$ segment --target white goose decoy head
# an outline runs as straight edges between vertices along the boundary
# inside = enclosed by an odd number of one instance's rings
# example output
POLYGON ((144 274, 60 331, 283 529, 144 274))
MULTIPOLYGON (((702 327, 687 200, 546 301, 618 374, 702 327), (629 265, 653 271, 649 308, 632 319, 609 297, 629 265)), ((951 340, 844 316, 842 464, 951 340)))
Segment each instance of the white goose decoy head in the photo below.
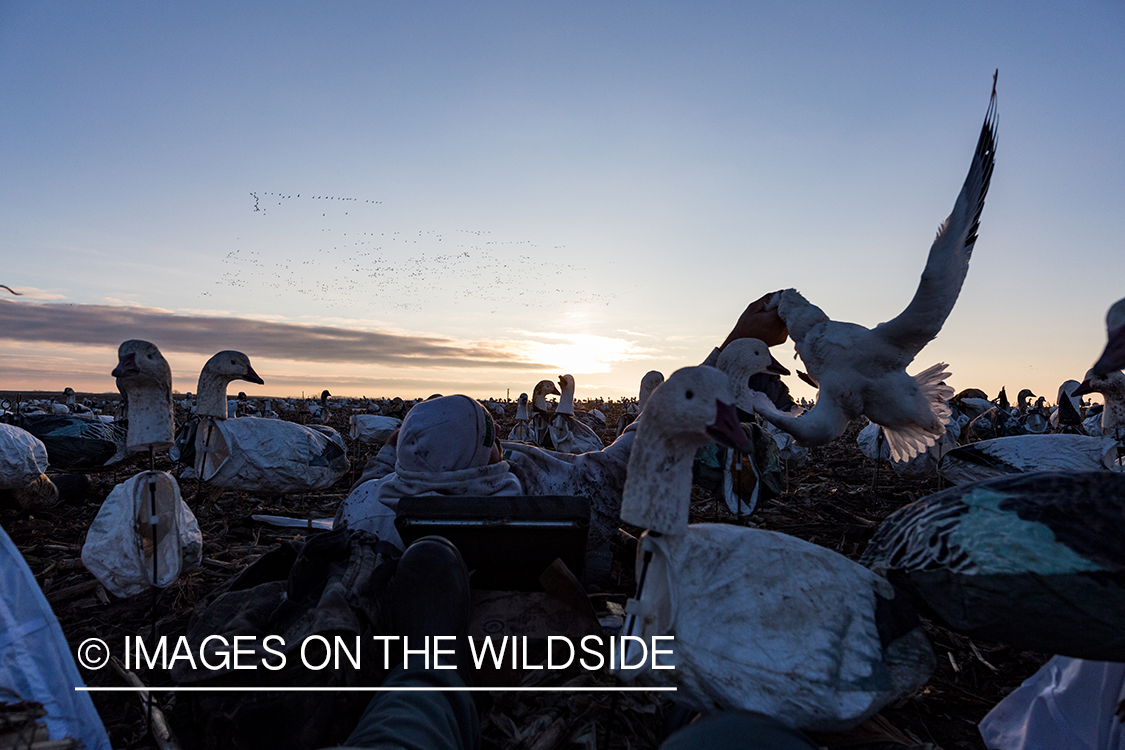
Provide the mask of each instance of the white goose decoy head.
POLYGON ((232 350, 224 350, 211 357, 201 370, 197 391, 198 396, 197 414, 222 419, 227 418, 228 412, 226 393, 227 384, 235 380, 243 380, 258 384, 264 384, 263 379, 254 371, 246 354, 232 350))
POLYGON ((629 459, 620 517, 626 522, 661 533, 683 533, 688 523, 692 462, 696 449, 712 440, 745 452, 753 449, 739 423, 729 376, 715 368, 698 366, 678 370, 663 384, 654 391, 638 421, 637 435, 629 459))
POLYGON ((1104 375, 1110 372, 1125 369, 1125 297, 1114 304, 1107 313, 1106 322, 1108 339, 1105 349, 1093 367, 1094 372, 1099 375, 1104 375))
POLYGON ((525 393, 521 393, 518 398, 517 409, 515 419, 519 421, 525 421, 529 419, 528 404, 528 395, 525 393))
POLYGON ((759 339, 743 338, 731 342, 720 354, 717 361, 717 368, 727 374, 734 389, 737 407, 752 415, 754 411, 750 396, 750 380, 754 375, 764 372, 780 375, 789 375, 790 371, 780 364, 771 354, 767 345, 759 339))
POLYGON ((542 380, 534 386, 532 404, 533 410, 543 412, 549 411, 549 406, 546 400, 546 395, 561 395, 556 387, 554 382, 550 380, 542 380))
POLYGON ((122 343, 118 351, 119 363, 111 373, 116 379, 119 390, 127 396, 129 405, 129 419, 126 448, 129 452, 169 447, 173 444, 174 436, 173 406, 171 389, 172 379, 169 365, 156 346, 149 342, 141 340, 129 340, 122 343))

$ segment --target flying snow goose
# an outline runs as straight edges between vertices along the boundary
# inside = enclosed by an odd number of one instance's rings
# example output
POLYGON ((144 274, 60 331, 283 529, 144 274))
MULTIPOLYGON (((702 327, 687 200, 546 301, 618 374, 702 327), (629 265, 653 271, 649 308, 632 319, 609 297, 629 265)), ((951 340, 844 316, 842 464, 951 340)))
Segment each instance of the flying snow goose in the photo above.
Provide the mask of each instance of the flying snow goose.
POLYGON ((1033 473, 1007 476, 947 489, 906 506, 886 518, 871 540, 860 561, 923 602, 943 624, 968 636, 1015 645, 1018 649, 1100 660, 1125 661, 1125 548, 1120 544, 1125 535, 1125 475, 1105 471, 1080 473, 1033 473))
MULTIPOLYGON (((678 687, 677 701, 697 710, 746 710, 766 714, 794 728, 833 731, 857 726, 887 703, 922 686, 933 668, 933 652, 909 603, 887 581, 837 553, 793 537, 770 531, 724 524, 687 524, 692 457, 697 447, 712 438, 739 445, 745 436, 737 424, 729 378, 707 366, 679 370, 654 392, 640 419, 625 486, 622 520, 649 528, 638 543, 637 564, 638 594, 628 602, 624 634, 644 639, 675 634, 675 650, 661 661, 675 669, 651 670, 649 660, 640 669, 617 669, 617 676, 647 684, 678 687)), ((639 656, 631 647, 622 663, 636 664, 639 656)))
POLYGON ((1104 350, 1092 369, 1099 375, 1103 375, 1109 372, 1125 369, 1125 297, 1114 304, 1107 313, 1106 322, 1108 340, 1104 350))
POLYGON ((595 432, 587 425, 575 417, 574 399, 575 389, 575 378, 569 374, 564 374, 558 378, 561 388, 560 399, 548 424, 548 432, 552 449, 559 452, 578 454, 603 449, 605 445, 595 432))
POLYGON ((949 376, 944 364, 935 365, 912 377, 905 370, 925 345, 936 337, 955 304, 965 278, 993 168, 996 145, 996 95, 994 78, 992 95, 970 170, 950 216, 942 225, 932 246, 916 293, 907 308, 895 318, 870 329, 856 324, 835 321, 793 289, 784 290, 772 298, 769 306, 776 306, 812 379, 820 385, 817 403, 809 412, 797 417, 788 416, 771 407, 764 396, 755 396, 755 406, 764 417, 805 445, 824 445, 840 435, 850 421, 862 414, 883 427, 894 461, 906 460, 934 444, 943 434, 950 411, 947 401, 954 391, 942 382, 949 376))

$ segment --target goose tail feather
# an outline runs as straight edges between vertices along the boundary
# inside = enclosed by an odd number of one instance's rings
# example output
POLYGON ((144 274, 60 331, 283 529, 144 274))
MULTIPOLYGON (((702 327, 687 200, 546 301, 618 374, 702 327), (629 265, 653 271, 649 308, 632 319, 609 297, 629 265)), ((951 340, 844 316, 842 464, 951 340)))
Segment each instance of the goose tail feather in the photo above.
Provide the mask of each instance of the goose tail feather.
POLYGON ((891 452, 891 459, 897 462, 906 461, 924 452, 941 438, 951 414, 948 400, 954 395, 954 390, 944 382, 951 375, 945 363, 939 363, 914 376, 915 384, 928 406, 930 419, 928 424, 913 423, 895 428, 884 426, 884 433, 891 452))

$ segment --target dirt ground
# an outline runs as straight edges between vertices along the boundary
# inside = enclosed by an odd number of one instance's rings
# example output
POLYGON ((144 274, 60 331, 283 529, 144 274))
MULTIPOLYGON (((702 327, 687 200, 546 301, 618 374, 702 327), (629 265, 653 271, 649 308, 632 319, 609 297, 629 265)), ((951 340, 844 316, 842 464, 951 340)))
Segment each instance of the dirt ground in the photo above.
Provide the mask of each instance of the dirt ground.
MULTIPOLYGON (((854 440, 861 425, 855 424, 831 445, 812 449, 807 466, 788 470, 784 495, 766 502, 744 523, 800 537, 857 559, 882 519, 892 511, 939 489, 936 482, 899 479, 884 465, 873 490, 874 463, 861 455, 854 440)), ((0 522, 18 546, 50 601, 72 647, 93 635, 117 644, 124 635, 149 634, 153 602, 146 596, 120 601, 107 594, 78 559, 87 529, 112 486, 147 467, 147 457, 90 477, 93 486, 83 502, 29 515, 11 506, 0 507, 0 522)), ((353 471, 327 492, 298 496, 272 496, 230 492, 214 496, 191 479, 180 482, 185 499, 196 514, 204 535, 203 566, 162 592, 156 606, 159 633, 173 637, 185 632, 194 605, 206 594, 281 541, 302 537, 292 530, 267 527, 250 520, 252 513, 330 518, 372 451, 349 441, 353 471)), ((656 748, 675 712, 665 695, 650 693, 490 693, 482 702, 482 740, 485 748, 607 748, 634 748, 656 748)), ((935 625, 926 624, 938 662, 933 678, 917 694, 881 712, 884 719, 907 736, 915 746, 955 750, 983 747, 975 726, 991 707, 1044 663, 1048 656, 972 640, 935 625)), ((123 693, 96 693, 93 697, 115 748, 153 748, 136 696, 123 693)), ((697 487, 693 492, 692 521, 738 523, 723 503, 697 487)), ((624 548, 617 550, 613 595, 632 595, 631 560, 624 548)), ((583 672, 549 676, 555 685, 613 685, 609 675, 583 672)), ((607 415, 607 443, 626 402, 594 402, 607 415)), ((110 669, 83 673, 89 685, 123 685, 119 677, 110 669)), ((168 673, 139 673, 146 684, 171 685, 168 673)), ((161 693, 161 702, 174 718, 178 709, 176 696, 161 693)), ((329 423, 347 437, 346 415, 333 413, 329 423)), ((824 736, 819 741, 834 747, 852 747, 845 738, 824 736)), ((499 426, 506 435, 515 412, 513 403, 499 426)), ((158 457, 156 468, 178 472, 166 457, 158 457)), ((529 675, 525 684, 535 684, 542 672, 529 675)))

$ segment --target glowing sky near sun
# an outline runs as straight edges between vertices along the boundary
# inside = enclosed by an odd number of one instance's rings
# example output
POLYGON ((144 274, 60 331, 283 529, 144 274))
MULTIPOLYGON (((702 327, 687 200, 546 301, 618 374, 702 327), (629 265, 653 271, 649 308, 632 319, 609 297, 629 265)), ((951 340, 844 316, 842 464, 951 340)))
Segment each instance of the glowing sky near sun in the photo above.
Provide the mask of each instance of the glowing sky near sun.
MULTIPOLYGON (((1125 9, 1118 3, 945 3, 934 7, 886 1, 858 3, 329 3, 0 3, 0 280, 25 296, 0 298, 0 390, 112 390, 116 342, 128 336, 153 340, 167 352, 179 391, 193 391, 201 362, 218 349, 242 346, 266 381, 260 393, 427 396, 434 392, 513 397, 544 377, 576 374, 579 397, 634 395, 643 372, 696 364, 724 337, 745 304, 767 291, 794 286, 833 317, 872 326, 899 313, 913 295, 931 240, 962 186, 988 100, 992 71, 999 67, 1000 147, 968 280, 942 333, 908 370, 948 361, 954 388, 1030 388, 1053 401, 1060 381, 1081 376, 1104 344, 1104 310, 1125 293, 1125 98, 1125 9)), ((797 395, 813 395, 795 376, 787 380, 797 395)), ((775 354, 791 365, 792 346, 775 354)))

